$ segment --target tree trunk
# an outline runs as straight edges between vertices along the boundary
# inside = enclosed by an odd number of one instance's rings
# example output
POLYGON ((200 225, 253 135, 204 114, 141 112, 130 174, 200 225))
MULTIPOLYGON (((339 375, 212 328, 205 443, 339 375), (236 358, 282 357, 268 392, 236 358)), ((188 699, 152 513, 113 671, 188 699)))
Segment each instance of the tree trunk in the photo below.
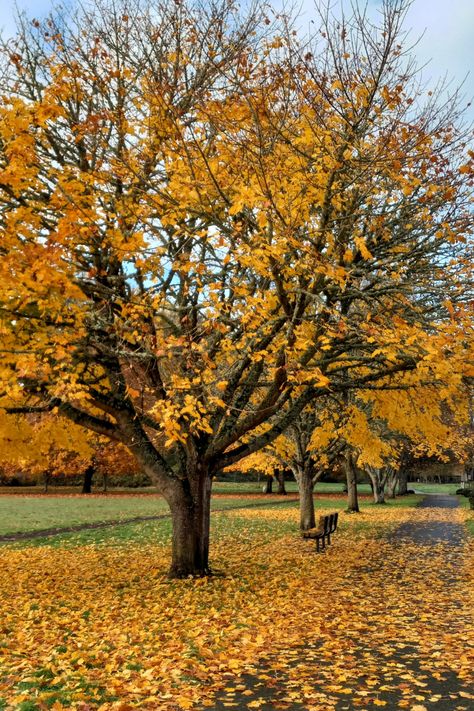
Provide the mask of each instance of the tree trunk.
POLYGON ((44 493, 48 493, 49 489, 50 477, 50 472, 48 471, 44 473, 44 493))
POLYGON ((382 482, 378 476, 374 486, 374 503, 379 504, 385 504, 385 495, 384 486, 382 482))
POLYGON ((273 476, 269 475, 266 478, 265 484, 263 488, 263 493, 265 494, 269 494, 273 493, 273 476))
POLYGON ((107 493, 108 489, 108 475, 105 471, 103 474, 103 492, 106 493, 107 493))
POLYGON ((187 479, 180 483, 181 489, 180 495, 174 497, 169 501, 171 510, 173 531, 172 540, 172 562, 169 573, 170 578, 180 578, 192 576, 202 576, 210 574, 209 560, 210 505, 212 484, 211 477, 206 474, 200 473, 194 483, 192 492, 187 479))
POLYGON ((368 466, 366 470, 371 482, 373 495, 375 504, 385 504, 385 485, 384 478, 380 470, 373 467, 368 466))
POLYGON ((388 476, 386 487, 386 492, 387 498, 394 499, 396 496, 397 487, 399 478, 399 470, 392 468, 388 476))
POLYGON ((304 531, 315 527, 315 512, 313 494, 314 487, 312 473, 312 468, 310 464, 306 462, 303 466, 299 465, 293 470, 298 486, 299 492, 300 514, 300 529, 304 531))
POLYGON ((284 479, 285 474, 283 469, 278 469, 276 470, 275 471, 275 475, 278 485, 277 494, 282 495, 286 495, 287 493, 285 486, 285 477, 284 479))
POLYGON ((346 476, 348 496, 348 503, 347 512, 359 512, 357 482, 357 472, 353 456, 351 453, 347 453, 344 458, 344 465, 346 476))
POLYGON ((399 472, 398 481, 398 496, 406 495, 408 490, 408 481, 407 472, 406 468, 402 466, 399 472))
POLYGON ((95 470, 94 466, 90 465, 86 469, 84 473, 82 492, 84 494, 88 494, 92 493, 92 483, 93 477, 95 470))

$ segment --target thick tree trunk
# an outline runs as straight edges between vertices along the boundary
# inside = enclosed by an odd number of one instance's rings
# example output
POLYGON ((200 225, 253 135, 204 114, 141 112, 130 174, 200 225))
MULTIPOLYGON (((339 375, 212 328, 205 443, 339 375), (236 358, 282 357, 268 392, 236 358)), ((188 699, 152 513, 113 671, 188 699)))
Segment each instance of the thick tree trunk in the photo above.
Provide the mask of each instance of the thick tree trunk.
POLYGON ((209 563, 209 548, 211 481, 211 477, 201 472, 191 491, 187 481, 182 482, 182 490, 179 495, 172 498, 169 503, 171 508, 173 533, 172 540, 172 562, 169 574, 170 578, 180 578, 192 576, 202 576, 210 574, 209 563))
POLYGON ((385 485, 384 478, 380 470, 372 467, 367 467, 367 473, 369 477, 371 482, 372 490, 373 495, 375 504, 385 504, 385 485))
POLYGON ((398 481, 398 496, 406 495, 408 490, 408 482, 407 471, 405 467, 402 467, 399 472, 398 481))
POLYGON ((275 477, 277 481, 278 485, 277 494, 282 495, 286 495, 287 493, 285 486, 284 470, 282 469, 279 469, 275 470, 275 477))
POLYGON ((48 493, 49 489, 50 477, 50 472, 45 472, 44 475, 44 493, 48 493))
POLYGON ((84 473, 82 492, 84 494, 88 494, 92 493, 92 483, 93 477, 95 470, 94 466, 90 465, 92 466, 88 466, 84 473))
POLYGON ((108 474, 104 472, 103 477, 103 492, 106 493, 107 493, 108 489, 108 474))
POLYGON ((389 474, 387 479, 386 490, 386 494, 387 498, 394 499, 396 496, 397 487, 399 478, 399 470, 395 469, 392 469, 389 474))
POLYGON ((385 504, 385 494, 384 485, 378 477, 374 485, 374 503, 379 504, 385 504))
POLYGON ((304 531, 315 527, 315 512, 313 494, 314 487, 312 473, 312 467, 306 462, 305 465, 296 467, 293 472, 297 481, 299 492, 300 514, 300 528, 304 531))
POLYGON ((357 482, 357 472, 354 460, 353 455, 349 453, 344 456, 344 465, 346 476, 348 501, 347 512, 359 512, 357 482))
POLYGON ((263 493, 265 494, 269 494, 273 493, 273 476, 270 475, 266 477, 266 479, 265 484, 263 488, 263 493))

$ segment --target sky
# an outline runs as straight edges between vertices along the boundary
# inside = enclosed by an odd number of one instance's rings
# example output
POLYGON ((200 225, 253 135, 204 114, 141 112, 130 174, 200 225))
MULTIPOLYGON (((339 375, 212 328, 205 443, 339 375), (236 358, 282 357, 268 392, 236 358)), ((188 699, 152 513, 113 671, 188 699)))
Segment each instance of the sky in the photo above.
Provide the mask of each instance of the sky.
MULTIPOLYGON (((456 86, 465 81, 463 88, 468 100, 474 98, 474 0, 414 0, 408 13, 406 28, 412 30, 410 37, 414 40, 424 34, 414 51, 421 65, 430 62, 424 72, 427 78, 437 79, 446 75, 456 86)), ((14 27, 15 0, 0 0, 0 27, 7 36, 13 33, 14 27)), ((18 7, 27 11, 33 17, 42 17, 50 6, 50 0, 17 0, 18 7)), ((310 18, 314 0, 297 0, 294 5, 302 7, 303 19, 310 18)), ((381 0, 369 0, 369 4, 375 8, 381 4, 381 0)), ((350 0, 336 0, 346 6, 350 7, 350 0)))

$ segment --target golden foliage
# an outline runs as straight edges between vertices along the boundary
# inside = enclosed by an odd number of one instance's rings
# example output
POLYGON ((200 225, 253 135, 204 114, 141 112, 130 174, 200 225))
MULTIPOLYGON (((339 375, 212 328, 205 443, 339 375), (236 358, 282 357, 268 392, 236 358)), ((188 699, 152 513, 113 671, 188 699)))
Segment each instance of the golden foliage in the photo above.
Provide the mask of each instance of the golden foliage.
MULTIPOLYGON (((457 674, 467 693, 473 677, 472 619, 474 554, 471 544, 456 550, 445 544, 427 548, 412 543, 373 538, 373 526, 385 532, 403 522, 462 521, 473 514, 465 511, 373 507, 356 519, 343 515, 334 544, 324 556, 313 555, 312 546, 296 538, 296 510, 237 511, 218 517, 226 533, 215 547, 216 565, 227 564, 228 576, 169 582, 162 574, 168 559, 162 546, 150 545, 137 552, 136 547, 111 547, 3 549, 1 556, 2 573, 0 595, 3 612, 0 642, 0 698, 6 698, 8 710, 17 708, 21 702, 33 699, 41 707, 53 698, 67 699, 72 709, 151 709, 174 711, 213 706, 216 692, 229 704, 247 688, 241 674, 248 673, 259 683, 268 685, 275 676, 286 675, 286 699, 315 711, 334 708, 341 693, 362 708, 377 702, 379 689, 396 689, 406 709, 428 701, 433 694, 424 680, 429 671, 441 680, 448 671, 457 674), (268 519, 295 524, 295 533, 281 533, 266 539, 252 529, 251 520, 268 519), (416 673, 393 659, 399 659, 404 649, 415 655, 421 670, 416 673), (229 522, 235 518, 250 522, 248 528, 233 529, 229 522)), ((264 701, 252 697, 247 708, 257 708, 264 701)), ((57 711, 67 707, 57 700, 52 707, 57 711)))

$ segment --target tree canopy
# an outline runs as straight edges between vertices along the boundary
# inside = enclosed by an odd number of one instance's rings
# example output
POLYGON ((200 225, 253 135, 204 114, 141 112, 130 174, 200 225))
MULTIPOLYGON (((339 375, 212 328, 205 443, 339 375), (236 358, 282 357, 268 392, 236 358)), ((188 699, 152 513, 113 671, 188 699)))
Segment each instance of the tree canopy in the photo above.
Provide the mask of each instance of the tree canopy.
POLYGON ((226 0, 207 6, 190 3, 108 3, 97 0, 91 10, 21 26, 17 37, 3 46, 0 85, 0 250, 1 406, 11 412, 55 412, 127 446, 159 487, 174 512, 173 575, 208 571, 209 501, 212 474, 273 442, 312 401, 354 391, 408 387, 413 382, 444 382, 455 354, 468 377, 469 320, 469 241, 472 227, 471 196, 473 159, 455 100, 424 89, 403 43, 404 2, 386 3, 379 28, 356 9, 349 19, 332 21, 328 11, 314 36, 301 41, 287 17, 268 18, 265 7, 253 6, 245 16, 226 0))

